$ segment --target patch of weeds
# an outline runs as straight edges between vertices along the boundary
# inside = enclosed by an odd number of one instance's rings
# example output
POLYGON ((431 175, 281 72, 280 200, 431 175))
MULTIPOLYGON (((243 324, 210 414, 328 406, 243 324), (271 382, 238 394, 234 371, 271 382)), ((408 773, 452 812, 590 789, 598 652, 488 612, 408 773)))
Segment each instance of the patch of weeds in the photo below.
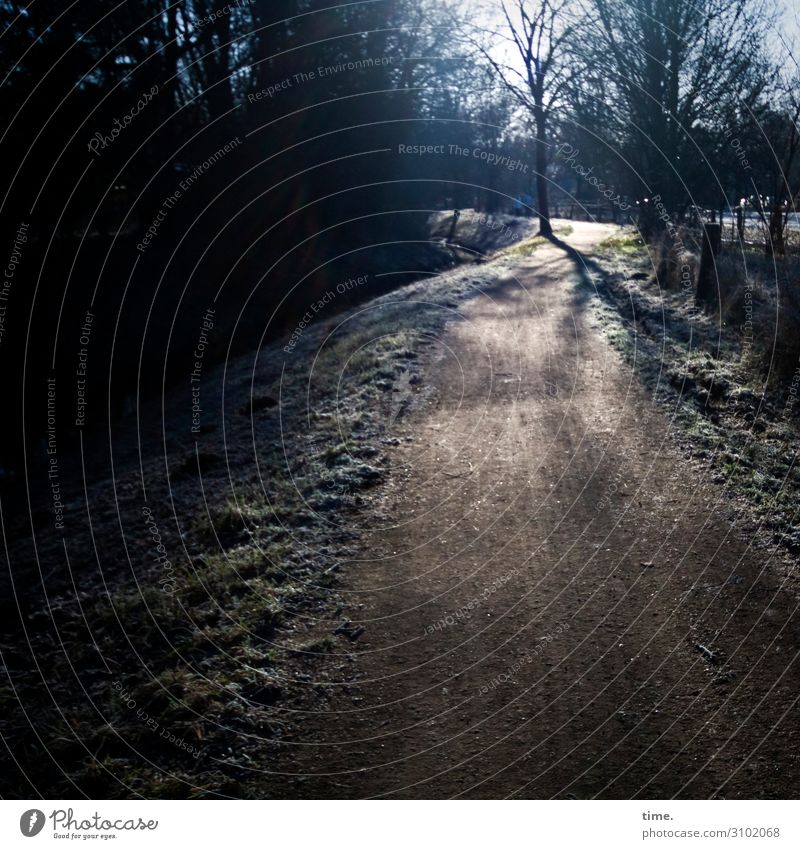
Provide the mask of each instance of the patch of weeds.
POLYGON ((349 458, 349 452, 347 446, 342 442, 326 447, 319 459, 329 468, 340 462, 345 458, 349 458))
POLYGON ((348 332, 327 340, 323 348, 318 352, 312 376, 312 387, 315 397, 330 393, 331 389, 339 386, 343 378, 362 382, 370 377, 379 364, 379 360, 374 349, 376 336, 369 329, 359 330, 348 328, 348 332))
POLYGON ((159 715, 163 723, 182 728, 195 723, 220 700, 220 689, 207 679, 183 667, 174 667, 163 671, 156 677, 131 690, 132 695, 136 702, 152 714, 159 715))
MULTIPOLYGON (((549 239, 539 235, 537 235, 519 242, 510 247, 503 250, 497 256, 504 259, 526 258, 532 256, 538 248, 549 243, 549 239)), ((567 223, 553 228, 553 234, 557 236, 569 236, 573 231, 573 227, 567 223)))
MULTIPOLYGON (((245 629, 248 633, 264 639, 272 637, 285 620, 285 600, 272 593, 270 587, 262 586, 263 593, 254 592, 245 596, 238 605, 232 617, 238 626, 245 629)), ((299 594, 298 590, 292 588, 292 594, 299 594)), ((287 600, 292 600, 290 595, 287 600)))
POLYGON ((259 494, 247 502, 241 499, 237 502, 230 499, 220 506, 209 508, 211 524, 206 520, 199 523, 196 528, 201 539, 208 544, 216 544, 218 539, 220 545, 227 546, 242 538, 244 534, 252 534, 269 513, 269 507, 259 494))
POLYGON ((287 547, 275 543, 262 548, 255 545, 244 546, 225 552, 197 557, 192 565, 184 567, 176 578, 177 596, 186 605, 196 604, 212 598, 230 598, 233 594, 245 592, 248 581, 255 578, 263 578, 280 581, 285 574, 283 568, 287 547))
POLYGON ((628 353, 633 351, 633 341, 628 331, 624 327, 607 323, 606 328, 606 334, 609 341, 616 349, 622 353, 628 353))
POLYGON ((634 229, 626 230, 619 234, 609 237, 598 244, 597 248, 602 251, 609 253, 634 254, 642 253, 645 247, 644 243, 634 229))
POLYGON ((505 258, 523 258, 532 256, 537 249, 549 241, 545 238, 538 235, 522 241, 513 246, 502 251, 501 256, 505 258))
POLYGON ((323 655, 332 652, 336 647, 336 641, 330 634, 322 637, 313 638, 307 641, 299 643, 296 647, 296 651, 306 654, 317 655, 323 655))

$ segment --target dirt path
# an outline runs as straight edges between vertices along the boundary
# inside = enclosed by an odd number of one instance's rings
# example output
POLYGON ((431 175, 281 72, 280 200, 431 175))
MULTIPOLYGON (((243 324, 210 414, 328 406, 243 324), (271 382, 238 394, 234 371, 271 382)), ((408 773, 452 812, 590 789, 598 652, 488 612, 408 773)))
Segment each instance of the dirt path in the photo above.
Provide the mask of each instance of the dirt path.
MULTIPOLYGON (((439 340, 428 368, 427 403, 397 422, 401 444, 393 449, 393 476, 361 533, 360 555, 343 569, 345 597, 367 630, 357 643, 356 686, 334 688, 327 710, 304 718, 305 733, 273 764, 283 793, 308 796, 391 797, 749 797, 796 795, 800 786, 800 737, 796 723, 798 623, 796 602, 776 568, 729 523, 722 492, 670 443, 668 422, 603 337, 573 282, 581 270, 575 254, 547 244, 487 292, 469 301, 439 340), (699 643, 717 652, 712 662, 695 647, 699 643)), ((566 242, 586 256, 607 231, 602 225, 577 224, 566 242)))

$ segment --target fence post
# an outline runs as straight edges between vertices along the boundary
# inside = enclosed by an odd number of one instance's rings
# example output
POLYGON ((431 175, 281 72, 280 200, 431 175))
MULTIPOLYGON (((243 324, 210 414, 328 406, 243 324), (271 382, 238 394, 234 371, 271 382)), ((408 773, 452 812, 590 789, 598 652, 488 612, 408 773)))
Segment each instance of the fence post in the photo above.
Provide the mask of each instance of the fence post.
POLYGON ((721 247, 721 224, 714 222, 704 222, 703 227, 702 250, 696 293, 696 303, 705 307, 716 301, 715 268, 714 258, 719 254, 721 247))

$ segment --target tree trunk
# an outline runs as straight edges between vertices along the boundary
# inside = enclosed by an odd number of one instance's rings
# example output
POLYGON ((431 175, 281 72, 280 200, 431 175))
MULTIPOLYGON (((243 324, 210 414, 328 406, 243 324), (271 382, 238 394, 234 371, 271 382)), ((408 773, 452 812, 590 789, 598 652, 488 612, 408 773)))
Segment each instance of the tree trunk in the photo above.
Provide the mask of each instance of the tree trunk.
POLYGON ((767 256, 777 255, 781 256, 785 255, 784 230, 784 212, 781 203, 776 201, 773 205, 770 216, 769 227, 769 234, 765 246, 765 252, 767 256))
POLYGON ((546 174, 547 166, 547 146, 545 142, 546 120, 543 105, 537 102, 535 113, 536 137, 535 143, 536 157, 536 170, 537 202, 539 222, 539 234, 549 238, 552 234, 552 226, 550 221, 548 187, 546 174))
POLYGON ((701 259, 698 277, 695 301, 697 305, 706 308, 718 304, 715 258, 719 253, 721 248, 721 223, 704 223, 703 228, 703 235, 701 259))

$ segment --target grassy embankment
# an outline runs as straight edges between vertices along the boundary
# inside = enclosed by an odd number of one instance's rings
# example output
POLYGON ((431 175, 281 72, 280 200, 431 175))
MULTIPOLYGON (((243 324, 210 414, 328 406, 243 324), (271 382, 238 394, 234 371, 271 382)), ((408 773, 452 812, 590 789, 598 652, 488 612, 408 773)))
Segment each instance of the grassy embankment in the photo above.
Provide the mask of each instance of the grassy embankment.
POLYGON ((692 291, 681 285, 679 270, 685 262, 695 276, 700 252, 688 245, 672 267, 671 279, 659 279, 656 270, 661 267, 659 251, 647 248, 632 229, 603 241, 596 256, 599 273, 594 301, 595 318, 676 424, 675 437, 692 456, 708 466, 714 479, 742 502, 773 539, 793 553, 800 551, 800 533, 796 513, 800 484, 795 454, 800 434, 800 405, 796 404, 800 381, 800 260, 796 257, 771 260, 753 246, 743 251, 725 247, 717 262, 721 308, 704 312, 696 309, 692 291))

